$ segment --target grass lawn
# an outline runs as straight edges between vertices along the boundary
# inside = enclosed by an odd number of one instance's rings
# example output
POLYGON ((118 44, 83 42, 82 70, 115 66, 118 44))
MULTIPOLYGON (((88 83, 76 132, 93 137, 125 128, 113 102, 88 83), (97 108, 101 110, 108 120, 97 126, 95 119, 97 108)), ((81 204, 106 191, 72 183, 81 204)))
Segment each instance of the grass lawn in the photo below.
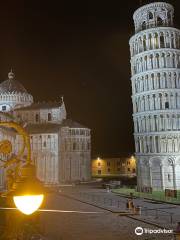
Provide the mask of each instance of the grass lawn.
POLYGON ((113 189, 112 192, 115 193, 123 195, 130 196, 130 193, 133 193, 133 197, 134 196, 142 198, 146 198, 154 200, 163 201, 179 204, 180 204, 180 191, 177 191, 177 198, 165 197, 165 192, 163 191, 154 191, 151 193, 146 193, 138 192, 134 189, 126 188, 121 188, 117 189, 113 189))

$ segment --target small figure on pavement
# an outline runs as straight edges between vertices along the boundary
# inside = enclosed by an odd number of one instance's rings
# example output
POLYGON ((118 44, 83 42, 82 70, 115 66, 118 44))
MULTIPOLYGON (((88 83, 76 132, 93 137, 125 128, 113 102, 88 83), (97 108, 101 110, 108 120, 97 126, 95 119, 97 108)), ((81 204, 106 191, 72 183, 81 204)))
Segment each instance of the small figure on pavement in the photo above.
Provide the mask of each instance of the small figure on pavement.
POLYGON ((110 186, 108 186, 106 188, 108 194, 110 191, 110 186))
POLYGON ((130 202, 131 206, 131 209, 134 209, 134 204, 132 198, 130 202))
POLYGON ((129 199, 127 199, 126 206, 127 209, 129 209, 129 199))
POLYGON ((128 199, 126 205, 127 209, 134 209, 134 204, 132 199, 128 199))

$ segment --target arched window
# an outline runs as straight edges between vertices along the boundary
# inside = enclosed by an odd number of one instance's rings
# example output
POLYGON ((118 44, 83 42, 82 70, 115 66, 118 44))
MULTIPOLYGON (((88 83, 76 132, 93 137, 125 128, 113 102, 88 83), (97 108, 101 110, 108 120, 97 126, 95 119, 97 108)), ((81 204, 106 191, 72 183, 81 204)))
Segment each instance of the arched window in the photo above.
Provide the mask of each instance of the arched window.
POLYGON ((158 35, 159 34, 155 33, 153 38, 154 44, 154 48, 158 49, 156 48, 160 47, 158 45, 158 35))
POLYGON ((174 39, 175 37, 173 33, 170 35, 171 45, 172 46, 170 47, 175 48, 174 39))
POLYGON ((6 111, 6 106, 2 106, 2 111, 6 111))
POLYGON ((150 152, 153 152, 152 144, 153 146, 152 136, 150 136, 149 140, 150 144, 149 148, 150 146, 150 152))
POLYGON ((176 48, 179 49, 179 37, 177 33, 175 36, 176 48))
POLYGON ((90 143, 88 142, 87 146, 87 150, 90 150, 90 143))
POLYGON ((143 50, 142 38, 141 37, 138 39, 139 45, 139 52, 142 52, 143 50))
POLYGON ((39 122, 39 114, 36 114, 35 117, 35 121, 38 122, 39 122))
POLYGON ((165 102, 165 109, 169 109, 169 102, 165 102))
POLYGON ((172 67, 175 68, 175 54, 172 54, 172 67))
POLYGON ((162 26, 163 25, 163 21, 161 17, 158 16, 157 19, 157 24, 158 26, 162 26))
POLYGON ((159 58, 159 54, 156 54, 156 67, 159 68, 159 61, 160 63, 159 58))
POLYGON ((149 12, 149 18, 150 20, 153 19, 153 15, 152 12, 149 12))
POLYGON ((146 24, 145 20, 142 24, 142 30, 145 30, 146 28, 146 24))
POLYGON ((48 121, 52 121, 52 117, 51 113, 48 113, 48 121))
POLYGON ((76 143, 74 141, 73 146, 73 150, 76 150, 76 143))
POLYGON ((144 51, 148 50, 146 48, 146 38, 143 38, 143 45, 144 51))
POLYGON ((174 78, 173 79, 174 83, 174 87, 177 88, 177 82, 176 84, 177 77, 175 72, 174 74, 174 78))
POLYGON ((163 48, 165 47, 164 42, 164 36, 162 34, 160 37, 160 47, 163 48))
POLYGON ((152 53, 149 57, 150 61, 150 64, 149 69, 153 69, 153 56, 152 53))
POLYGON ((157 154, 159 151, 159 145, 158 136, 155 136, 155 140, 156 150, 157 154))
POLYGON ((149 37, 150 49, 154 48, 153 47, 153 39, 151 34, 149 34, 149 37))
POLYGON ((163 122, 164 118, 163 120, 163 115, 160 115, 161 128, 160 130, 163 131, 164 129, 164 120, 163 122))
POLYGON ((170 26, 172 24, 171 20, 172 22, 172 19, 171 12, 167 12, 167 16, 169 21, 170 26))
POLYGON ((160 73, 157 73, 157 84, 158 88, 161 88, 160 83, 160 73))
POLYGON ((159 130, 157 128, 158 125, 157 120, 157 116, 154 116, 154 123, 155 131, 159 130))
POLYGON ((171 176, 172 175, 168 174, 168 181, 171 182, 171 176))
POLYGON ((137 126, 136 124, 137 128, 137 132, 139 132, 139 122, 137 120, 136 122, 137 126))

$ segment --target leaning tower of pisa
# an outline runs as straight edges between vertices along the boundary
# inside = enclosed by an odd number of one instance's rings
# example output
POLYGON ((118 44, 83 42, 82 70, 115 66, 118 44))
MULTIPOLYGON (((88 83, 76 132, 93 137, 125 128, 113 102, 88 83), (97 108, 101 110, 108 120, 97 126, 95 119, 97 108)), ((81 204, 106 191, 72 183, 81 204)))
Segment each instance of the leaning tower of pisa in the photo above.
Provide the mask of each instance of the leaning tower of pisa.
POLYGON ((133 17, 135 28, 135 33, 131 38, 129 42, 130 46, 131 60, 131 74, 133 111, 134 131, 135 147, 137 163, 138 188, 142 190, 149 187, 154 190, 171 189, 180 189, 180 30, 173 27, 173 20, 174 10, 172 5, 164 2, 155 2, 143 6, 136 10, 133 17))

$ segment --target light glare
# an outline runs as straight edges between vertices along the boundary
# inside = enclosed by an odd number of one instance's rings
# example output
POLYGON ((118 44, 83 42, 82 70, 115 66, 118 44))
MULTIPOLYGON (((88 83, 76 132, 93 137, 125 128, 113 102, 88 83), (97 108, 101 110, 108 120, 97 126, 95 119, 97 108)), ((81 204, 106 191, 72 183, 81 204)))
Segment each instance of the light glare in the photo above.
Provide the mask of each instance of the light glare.
POLYGON ((27 215, 29 215, 36 211, 40 206, 43 200, 44 196, 43 194, 41 195, 32 195, 18 196, 14 196, 13 199, 16 206, 21 212, 27 215))

